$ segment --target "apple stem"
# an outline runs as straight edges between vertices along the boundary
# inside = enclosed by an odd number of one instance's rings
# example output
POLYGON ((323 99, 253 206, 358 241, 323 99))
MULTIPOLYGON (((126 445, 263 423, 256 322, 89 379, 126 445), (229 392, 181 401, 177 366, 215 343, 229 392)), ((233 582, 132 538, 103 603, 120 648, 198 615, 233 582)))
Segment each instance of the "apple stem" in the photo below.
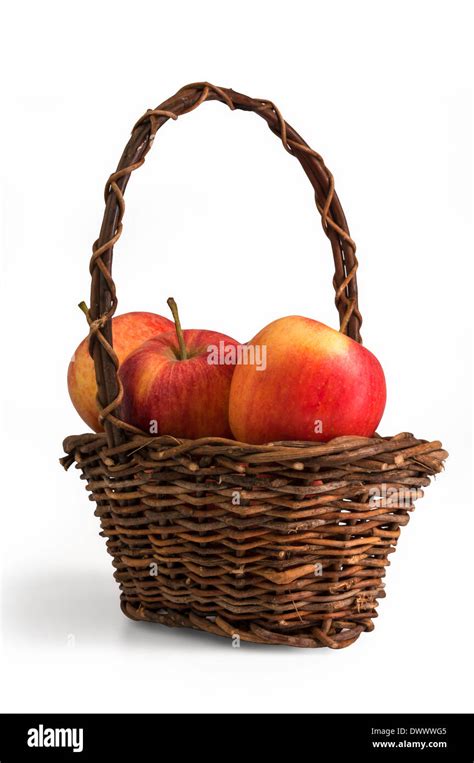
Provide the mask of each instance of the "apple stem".
POLYGON ((167 303, 172 313, 175 325, 178 341, 180 353, 180 360, 187 360, 187 354, 185 342, 183 332, 180 321, 179 316, 178 308, 174 298, 171 297, 167 299, 167 303))
POLYGON ((86 301, 81 301, 78 305, 79 309, 80 308, 87 318, 89 318, 89 310, 85 302, 86 301))

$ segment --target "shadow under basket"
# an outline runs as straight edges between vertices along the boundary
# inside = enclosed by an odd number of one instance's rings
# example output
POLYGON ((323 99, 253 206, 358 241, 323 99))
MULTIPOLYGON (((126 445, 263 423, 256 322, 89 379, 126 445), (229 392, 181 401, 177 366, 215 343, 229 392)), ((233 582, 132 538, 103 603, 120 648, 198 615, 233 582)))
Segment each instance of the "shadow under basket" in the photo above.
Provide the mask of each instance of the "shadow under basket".
POLYGON ((122 611, 130 618, 201 630, 217 635, 265 644, 340 648, 351 645, 363 631, 372 631, 378 600, 385 596, 383 578, 401 531, 430 477, 440 472, 447 454, 439 442, 427 442, 405 432, 392 437, 339 437, 328 442, 287 442, 254 445, 218 438, 179 440, 171 436, 151 437, 120 420, 122 392, 112 334, 112 318, 118 302, 111 273, 113 246, 121 235, 125 188, 132 172, 141 166, 159 127, 209 100, 218 100, 232 108, 256 112, 282 141, 287 151, 299 160, 313 187, 324 230, 330 241, 335 264, 334 286, 341 330, 359 343, 361 319, 357 299, 355 248, 330 173, 323 161, 283 119, 273 103, 200 82, 187 86, 137 122, 116 171, 107 181, 104 219, 98 241, 94 244, 91 264, 90 349, 95 365, 98 390, 98 407, 106 432, 66 437, 61 462, 66 469, 75 462, 95 506, 120 587, 122 611))

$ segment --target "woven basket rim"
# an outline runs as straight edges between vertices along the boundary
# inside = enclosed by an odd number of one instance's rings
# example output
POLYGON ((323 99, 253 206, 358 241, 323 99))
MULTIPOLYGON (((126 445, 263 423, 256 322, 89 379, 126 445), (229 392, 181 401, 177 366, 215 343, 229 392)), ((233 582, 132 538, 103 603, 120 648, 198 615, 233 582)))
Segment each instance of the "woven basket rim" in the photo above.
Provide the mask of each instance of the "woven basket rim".
POLYGON ((402 432, 394 436, 383 437, 377 434, 373 437, 345 436, 334 438, 326 442, 304 441, 283 441, 260 444, 252 444, 226 438, 212 437, 203 437, 194 440, 174 437, 170 435, 150 436, 128 432, 124 441, 117 445, 109 444, 106 433, 87 433, 65 437, 62 448, 67 455, 60 461, 67 469, 74 458, 74 454, 78 449, 93 450, 100 444, 106 457, 119 460, 140 450, 145 447, 150 447, 162 454, 160 458, 171 458, 196 453, 203 454, 223 453, 230 458, 237 461, 244 457, 247 463, 253 463, 273 461, 288 461, 296 464, 307 459, 338 454, 363 458, 397 451, 399 455, 399 463, 403 463, 403 457, 414 457, 421 458, 432 474, 442 471, 444 461, 449 455, 439 440, 432 441, 416 438, 412 433, 402 432))

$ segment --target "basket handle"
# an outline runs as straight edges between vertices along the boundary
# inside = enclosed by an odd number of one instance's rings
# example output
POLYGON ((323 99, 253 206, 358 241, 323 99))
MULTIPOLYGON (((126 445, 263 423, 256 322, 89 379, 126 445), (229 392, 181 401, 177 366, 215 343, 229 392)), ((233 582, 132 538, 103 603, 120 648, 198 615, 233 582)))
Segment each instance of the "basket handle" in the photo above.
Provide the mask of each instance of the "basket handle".
POLYGON ((90 353, 94 360, 98 391, 97 401, 110 446, 119 446, 126 438, 125 432, 139 433, 137 429, 120 420, 119 411, 123 393, 118 373, 118 359, 113 348, 111 319, 117 307, 116 288, 111 275, 113 248, 120 237, 125 206, 123 195, 131 173, 142 165, 159 128, 168 121, 191 111, 207 100, 217 100, 234 109, 254 112, 264 119, 273 133, 280 138, 285 149, 299 160, 314 189, 317 208, 321 215, 323 228, 331 244, 335 266, 333 283, 341 331, 361 343, 360 328, 362 320, 358 307, 356 273, 357 269, 356 246, 350 236, 345 216, 334 188, 334 181, 321 156, 311 149, 292 127, 285 122, 276 106, 270 101, 254 98, 203 82, 187 85, 155 109, 148 110, 135 125, 115 172, 108 179, 105 189, 105 210, 99 237, 94 244, 90 267, 92 277, 90 310, 88 316, 90 331, 90 353))

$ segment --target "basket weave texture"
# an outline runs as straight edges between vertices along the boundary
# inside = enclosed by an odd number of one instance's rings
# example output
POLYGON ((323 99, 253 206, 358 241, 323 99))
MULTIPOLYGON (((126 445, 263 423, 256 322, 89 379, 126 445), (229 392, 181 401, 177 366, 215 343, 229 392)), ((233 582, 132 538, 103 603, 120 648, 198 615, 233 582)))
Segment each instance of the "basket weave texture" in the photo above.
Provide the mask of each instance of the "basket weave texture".
POLYGON ((142 165, 158 129, 169 120, 193 110, 206 100, 219 100, 231 108, 256 112, 281 140, 286 150, 298 159, 313 186, 323 228, 330 241, 335 265, 334 286, 341 331, 360 343, 361 314, 358 309, 355 248, 330 173, 320 156, 285 122, 273 102, 248 97, 204 82, 187 86, 137 122, 117 168, 105 184, 105 211, 99 239, 94 244, 91 262, 90 351, 94 359, 98 389, 98 405, 106 433, 71 436, 64 441, 64 468, 75 462, 93 499, 120 586, 122 611, 131 618, 196 629, 253 642, 304 647, 346 647, 364 631, 372 630, 378 599, 384 596, 384 574, 401 531, 430 477, 441 471, 447 454, 438 441, 427 442, 405 432, 390 438, 341 437, 327 443, 291 442, 254 445, 218 438, 182 441, 170 436, 152 437, 120 420, 122 393, 110 322, 118 303, 111 273, 113 248, 122 233, 125 188, 132 172, 142 165))

